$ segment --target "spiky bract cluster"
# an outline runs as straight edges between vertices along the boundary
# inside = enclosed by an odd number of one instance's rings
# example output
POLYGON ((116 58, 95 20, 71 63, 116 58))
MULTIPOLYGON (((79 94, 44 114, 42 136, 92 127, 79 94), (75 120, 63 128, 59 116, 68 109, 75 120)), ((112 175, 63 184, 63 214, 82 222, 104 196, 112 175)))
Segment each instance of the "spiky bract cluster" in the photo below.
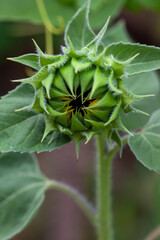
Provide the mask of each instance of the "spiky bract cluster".
POLYGON ((81 142, 86 138, 88 142, 93 135, 98 134, 105 136, 109 140, 111 139, 115 141, 120 145, 120 139, 117 130, 120 129, 129 132, 122 123, 120 117, 120 111, 123 110, 125 112, 136 111, 131 104, 135 101, 142 98, 144 96, 137 96, 130 92, 125 86, 122 78, 125 74, 125 67, 134 57, 125 62, 118 62, 112 55, 107 57, 104 50, 98 54, 94 54, 93 48, 85 47, 79 51, 75 50, 70 40, 69 41, 69 48, 65 47, 64 46, 62 55, 49 55, 42 52, 36 44, 37 51, 35 68, 38 70, 36 74, 27 79, 15 80, 16 81, 24 82, 32 85, 35 90, 35 97, 32 105, 27 106, 19 110, 32 110, 38 113, 44 113, 45 129, 43 139, 49 134, 51 134, 51 142, 54 138, 56 130, 71 136, 71 139, 75 142, 78 149, 81 142))

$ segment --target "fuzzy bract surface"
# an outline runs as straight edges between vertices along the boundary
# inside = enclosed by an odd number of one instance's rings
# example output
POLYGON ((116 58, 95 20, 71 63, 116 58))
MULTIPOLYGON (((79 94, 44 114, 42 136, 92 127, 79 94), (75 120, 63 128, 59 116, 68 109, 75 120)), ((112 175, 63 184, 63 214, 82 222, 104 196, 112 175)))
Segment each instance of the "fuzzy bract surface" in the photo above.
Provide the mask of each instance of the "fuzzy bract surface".
MULTIPOLYGON (((120 117, 120 112, 122 111, 127 113, 132 111, 144 113, 131 106, 134 102, 147 96, 138 96, 129 91, 126 87, 123 81, 123 77, 127 76, 126 67, 139 55, 134 53, 132 57, 125 61, 119 61, 111 54, 107 54, 107 48, 103 47, 102 39, 106 31, 109 22, 108 20, 96 37, 88 25, 83 25, 88 27, 88 39, 92 40, 76 50, 77 41, 72 42, 69 35, 70 31, 69 28, 71 24, 69 22, 68 33, 65 37, 66 46, 62 48, 62 53, 58 55, 50 55, 43 53, 36 43, 37 54, 30 54, 15 58, 10 59, 32 67, 36 70, 35 74, 28 78, 14 81, 31 84, 35 90, 35 95, 31 105, 15 110, 18 111, 33 111, 44 115, 45 130, 42 141, 50 134, 50 144, 53 140, 58 131, 69 136, 75 143, 78 151, 81 142, 86 139, 86 143, 95 135, 101 135, 105 137, 110 141, 112 140, 118 143, 120 147, 122 146, 120 137, 117 130, 122 130, 131 134, 123 124, 120 117)), ((77 16, 72 18, 74 22, 77 16)))

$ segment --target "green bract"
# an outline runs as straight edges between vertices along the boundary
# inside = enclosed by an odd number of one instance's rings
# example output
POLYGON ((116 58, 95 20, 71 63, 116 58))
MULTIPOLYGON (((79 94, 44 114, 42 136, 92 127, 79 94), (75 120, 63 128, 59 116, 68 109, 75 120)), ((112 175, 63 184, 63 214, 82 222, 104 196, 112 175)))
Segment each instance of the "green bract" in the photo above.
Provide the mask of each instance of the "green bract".
POLYGON ((87 37, 83 39, 83 44, 77 50, 75 47, 78 42, 78 34, 77 37, 77 42, 73 43, 70 39, 70 28, 71 22, 67 28, 65 37, 66 47, 62 48, 62 54, 58 55, 52 55, 44 54, 36 44, 37 54, 30 54, 11 59, 13 60, 35 68, 37 71, 35 75, 29 78, 14 81, 31 84, 35 90, 35 96, 32 104, 16 111, 28 110, 43 114, 45 123, 45 129, 42 141, 46 138, 47 135, 52 133, 51 138, 49 143, 53 141, 56 133, 58 131, 70 136, 75 143, 78 151, 80 143, 86 138, 87 142, 96 134, 104 135, 109 140, 115 140, 121 147, 121 141, 119 136, 117 130, 123 130, 131 134, 122 123, 120 117, 120 111, 128 112, 133 111, 140 111, 132 107, 132 103, 146 96, 137 96, 130 92, 125 86, 122 77, 127 76, 125 69, 138 54, 134 55, 126 61, 120 61, 114 58, 112 54, 108 54, 101 41, 106 31, 109 20, 96 37, 88 25, 84 24, 87 37), (88 43, 88 39, 91 39, 88 43))

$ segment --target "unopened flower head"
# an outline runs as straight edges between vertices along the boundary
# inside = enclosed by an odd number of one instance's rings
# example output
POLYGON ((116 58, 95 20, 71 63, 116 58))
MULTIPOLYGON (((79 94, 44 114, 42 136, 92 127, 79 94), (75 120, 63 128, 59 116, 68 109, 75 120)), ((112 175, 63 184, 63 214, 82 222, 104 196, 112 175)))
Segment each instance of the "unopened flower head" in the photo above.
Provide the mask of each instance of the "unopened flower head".
POLYGON ((137 55, 136 55, 124 62, 120 62, 111 55, 106 55, 106 49, 101 47, 99 51, 96 38, 80 50, 75 49, 69 37, 68 38, 68 46, 62 48, 62 55, 52 55, 44 54, 36 44, 37 52, 37 58, 38 72, 33 76, 27 79, 15 80, 30 84, 35 88, 35 97, 33 100, 33 104, 19 110, 30 110, 44 114, 45 129, 42 141, 43 141, 49 133, 51 136, 50 143, 54 140, 55 133, 59 131, 70 136, 73 141, 75 142, 78 149, 81 142, 86 138, 87 142, 91 139, 91 137, 97 134, 104 136, 109 140, 113 140, 119 143, 119 136, 117 130, 123 130, 131 134, 122 123, 120 117, 120 111, 128 112, 133 111, 140 111, 133 108, 132 103, 145 96, 137 96, 130 92, 125 86, 122 77, 126 75, 125 68, 137 55))

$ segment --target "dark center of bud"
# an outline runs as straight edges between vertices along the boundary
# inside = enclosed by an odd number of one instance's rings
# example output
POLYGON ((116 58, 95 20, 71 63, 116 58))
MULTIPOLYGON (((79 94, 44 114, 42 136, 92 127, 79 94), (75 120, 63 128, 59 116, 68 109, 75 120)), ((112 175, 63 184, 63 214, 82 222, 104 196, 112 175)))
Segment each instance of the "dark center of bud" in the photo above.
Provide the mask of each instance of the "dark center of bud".
MULTIPOLYGON (((76 92, 76 96, 74 98, 70 99, 69 106, 69 112, 71 111, 74 115, 77 111, 78 112, 83 116, 84 116, 84 111, 86 111, 85 108, 91 105, 96 99, 86 99, 87 95, 91 92, 90 91, 89 89, 88 91, 84 93, 84 99, 82 100, 81 92, 81 88, 80 85, 79 85, 76 92)), ((69 119, 70 120, 71 118, 71 114, 69 119)))

